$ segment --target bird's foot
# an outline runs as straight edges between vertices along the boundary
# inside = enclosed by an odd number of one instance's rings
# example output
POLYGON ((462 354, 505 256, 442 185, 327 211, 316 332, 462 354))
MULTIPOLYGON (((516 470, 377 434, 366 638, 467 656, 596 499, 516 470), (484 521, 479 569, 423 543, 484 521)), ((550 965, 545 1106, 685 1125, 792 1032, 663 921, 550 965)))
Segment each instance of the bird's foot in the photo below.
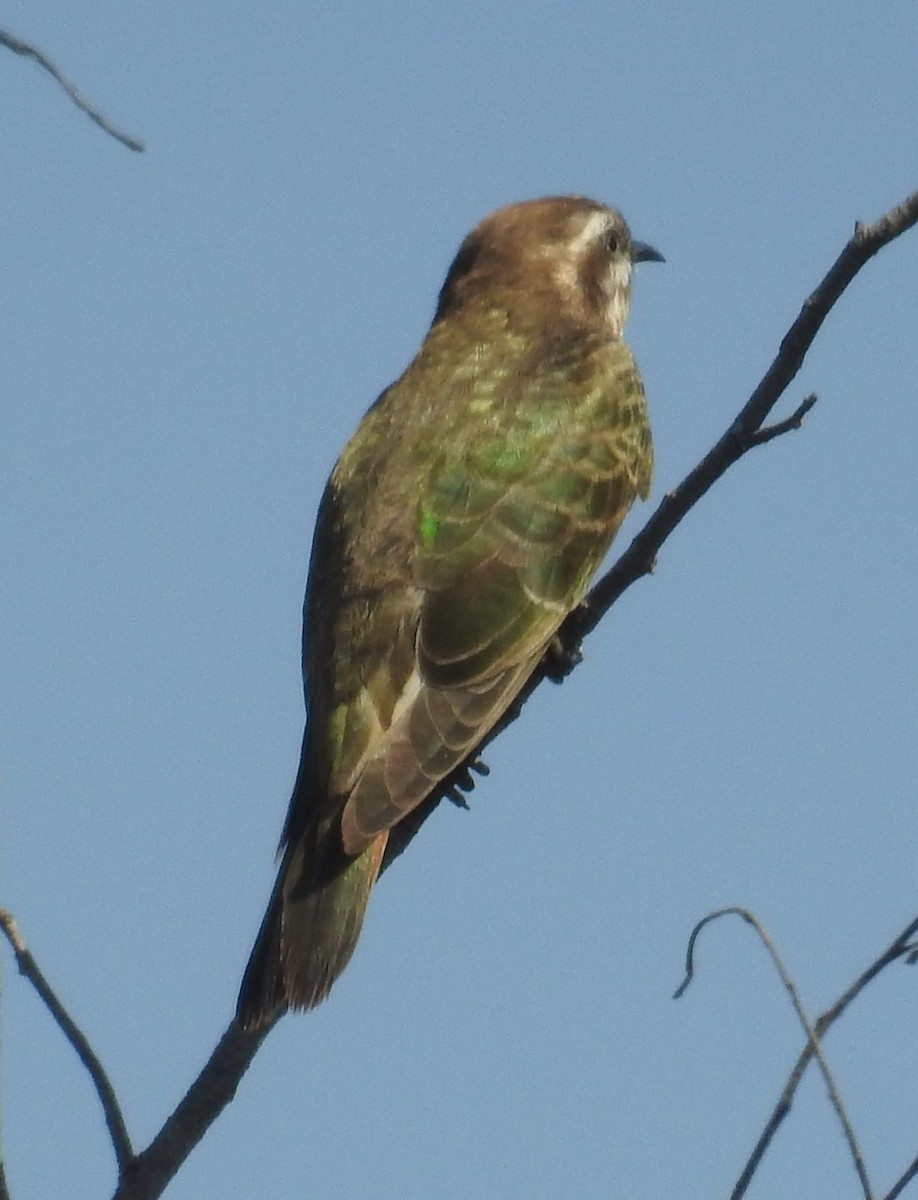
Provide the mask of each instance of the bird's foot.
POLYGON ((560 683, 583 661, 583 653, 580 641, 568 641, 559 630, 548 644, 542 660, 542 665, 545 676, 554 683, 560 683))
POLYGON ((484 777, 490 773, 490 768, 477 756, 455 770, 448 787, 444 791, 444 796, 458 807, 468 811, 470 807, 464 796, 473 791, 476 783, 472 773, 484 777))

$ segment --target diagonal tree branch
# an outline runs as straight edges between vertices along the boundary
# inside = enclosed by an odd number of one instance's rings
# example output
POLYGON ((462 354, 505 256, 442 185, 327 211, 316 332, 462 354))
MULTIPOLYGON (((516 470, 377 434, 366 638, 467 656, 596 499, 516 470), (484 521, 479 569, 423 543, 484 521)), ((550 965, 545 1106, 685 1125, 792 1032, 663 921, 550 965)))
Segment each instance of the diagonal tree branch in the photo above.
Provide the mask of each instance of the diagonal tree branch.
POLYGON ((243 1031, 233 1021, 224 1033, 206 1065, 150 1145, 132 1161, 121 1175, 113 1200, 152 1200, 159 1197, 216 1118, 233 1098, 239 1083, 261 1045, 276 1022, 258 1031, 243 1031))
POLYGON ((0 46, 4 46, 20 56, 30 58, 51 75, 64 90, 76 106, 85 113, 90 119, 111 136, 133 151, 142 153, 145 148, 143 144, 114 127, 102 114, 85 100, 73 85, 41 51, 0 29, 0 46))
POLYGON ((0 928, 12 947, 20 973, 30 981, 90 1075, 101 1103, 120 1172, 133 1160, 133 1149, 114 1089, 104 1069, 85 1036, 68 1013, 45 978, 23 940, 13 916, 9 911, 0 909, 0 928))

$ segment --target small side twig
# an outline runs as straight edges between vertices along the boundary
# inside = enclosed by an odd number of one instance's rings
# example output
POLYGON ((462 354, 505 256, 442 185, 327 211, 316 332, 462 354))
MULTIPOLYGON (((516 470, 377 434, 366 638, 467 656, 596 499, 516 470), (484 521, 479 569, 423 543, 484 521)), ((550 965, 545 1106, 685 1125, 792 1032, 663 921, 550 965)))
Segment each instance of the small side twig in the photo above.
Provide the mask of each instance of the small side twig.
MULTIPOLYGON (((824 1079, 831 1102, 841 1125, 866 1200, 873 1200, 873 1194, 861 1151, 836 1083, 822 1050, 819 1033, 807 1016, 798 992, 770 936, 756 916, 744 908, 734 906, 712 912, 696 924, 691 933, 687 949, 685 979, 674 994, 675 1000, 683 995, 694 977, 694 950, 697 939, 703 928, 713 921, 727 915, 737 915, 754 928, 770 957, 792 1002, 793 1007, 807 1038, 807 1047, 816 1059, 824 1079)), ((734 1200, 743 1193, 733 1192, 734 1200)))
POLYGON ((775 438, 800 428, 805 417, 817 402, 817 395, 808 394, 794 412, 787 418, 768 426, 764 426, 748 438, 748 449, 763 445, 775 438))
POLYGON ((85 1036, 68 1013, 45 978, 23 940, 13 915, 9 911, 0 909, 0 929, 13 949, 19 971, 34 987, 47 1008, 90 1075, 100 1101, 114 1150, 120 1175, 133 1159, 133 1152, 127 1128, 113 1087, 104 1069, 85 1036))
POLYGON ((15 37, 6 31, 0 30, 0 45, 4 46, 20 56, 30 58, 51 75, 67 94, 75 105, 104 131, 131 150, 137 152, 143 152, 145 148, 142 143, 115 128, 102 114, 82 97, 76 88, 41 51, 15 37))

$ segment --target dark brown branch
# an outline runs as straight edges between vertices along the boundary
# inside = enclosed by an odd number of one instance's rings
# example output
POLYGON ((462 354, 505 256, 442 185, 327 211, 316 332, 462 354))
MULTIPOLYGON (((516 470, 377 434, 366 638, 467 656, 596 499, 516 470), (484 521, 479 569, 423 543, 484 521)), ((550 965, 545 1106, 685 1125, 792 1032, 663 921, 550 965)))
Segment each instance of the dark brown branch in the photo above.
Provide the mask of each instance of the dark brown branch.
POLYGON ((90 1075, 100 1101, 114 1150, 119 1172, 125 1169, 134 1156, 127 1130, 113 1086, 85 1036, 67 1012, 48 983, 25 944, 12 914, 5 910, 0 910, 0 928, 14 951, 19 972, 30 981, 90 1075))
MULTIPOLYGON (((731 1200, 740 1200, 744 1196, 761 1160, 780 1126, 790 1111, 797 1088, 813 1055, 813 1047, 809 1042, 803 1049, 788 1078, 787 1082, 731 1195, 731 1200)), ((858 978, 833 1006, 821 1015, 813 1025, 818 1039, 822 1039, 827 1031, 868 984, 889 964, 908 955, 911 949, 911 940, 918 931, 918 919, 915 919, 858 978)), ((918 1168, 917 1162, 906 1174, 910 1178, 918 1168)), ((898 1184, 899 1190, 889 1193, 886 1200, 902 1191, 898 1184)), ((899 1182, 903 1188, 908 1180, 904 1175, 899 1182)))
POLYGON ((727 915, 737 915, 754 928, 770 957, 792 1002, 795 1012, 807 1038, 807 1049, 816 1059, 825 1082, 831 1102, 840 1122, 866 1200, 873 1200, 873 1194, 860 1148, 830 1068, 822 1050, 819 1033, 809 1020, 797 990, 770 936, 756 916, 742 907, 728 907, 711 913, 696 924, 691 933, 687 949, 685 978, 673 997, 679 999, 686 991, 694 976, 694 950, 699 933, 711 922, 727 915))
POLYGON ((50 74, 69 96, 74 104, 102 129, 111 136, 133 151, 144 152, 144 145, 117 129, 96 109, 83 98, 72 83, 65 77, 43 53, 5 31, 0 30, 0 45, 7 47, 18 55, 30 58, 50 74))
POLYGON ((895 1200, 904 1190, 908 1183, 918 1175, 918 1157, 916 1157, 893 1187, 882 1200, 895 1200))
POLYGON ((160 1195, 213 1122, 234 1096, 239 1082, 274 1024, 255 1032, 242 1031, 233 1021, 224 1033, 209 1060, 182 1100, 148 1147, 131 1162, 122 1174, 113 1200, 152 1200, 160 1195))

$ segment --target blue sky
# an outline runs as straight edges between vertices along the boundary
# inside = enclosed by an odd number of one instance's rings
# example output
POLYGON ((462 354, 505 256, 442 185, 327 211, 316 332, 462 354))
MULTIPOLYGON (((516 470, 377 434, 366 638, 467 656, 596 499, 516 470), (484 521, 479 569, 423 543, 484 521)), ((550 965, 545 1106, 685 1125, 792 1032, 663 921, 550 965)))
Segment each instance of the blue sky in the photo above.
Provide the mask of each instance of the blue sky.
MULTIPOLYGON (((638 272, 629 335, 645 376, 658 454, 653 505, 711 445, 769 364, 782 334, 859 219, 873 219, 918 186, 918 14, 912 4, 565 4, 246 5, 98 0, 89 10, 52 3, 0 4, 0 26, 41 47, 113 121, 148 143, 137 156, 103 136, 34 65, 1 55, 3 444, 0 484, 0 897, 112 1074, 139 1145, 157 1130, 223 1031, 267 895, 301 734, 300 615, 312 521, 325 476, 364 409, 415 353, 449 261, 467 229, 500 203, 571 191, 613 202, 668 263, 638 272)), ((378 888, 357 956, 323 1009, 282 1023, 168 1195, 193 1200, 230 1195, 532 1200, 567 1197, 727 1196, 801 1045, 792 1012, 760 948, 739 921, 706 931, 694 988, 674 1004, 688 930, 712 907, 747 904, 772 931, 813 1012, 828 1004, 918 910, 916 533, 918 233, 874 259, 835 309, 787 399, 787 411, 811 389, 821 398, 803 430, 749 456, 705 498, 586 646, 586 662, 561 689, 545 688, 487 757, 493 771, 465 813, 443 807, 378 888)), ((113 1161, 88 1078, 4 956, 2 1089, 7 1167, 15 1200, 109 1195, 113 1161)), ((862 998, 826 1043, 878 1189, 918 1152, 914 972, 895 967, 862 998)), ((813 1076, 759 1176, 753 1196, 858 1196, 858 1186, 821 1083, 813 1076)))

